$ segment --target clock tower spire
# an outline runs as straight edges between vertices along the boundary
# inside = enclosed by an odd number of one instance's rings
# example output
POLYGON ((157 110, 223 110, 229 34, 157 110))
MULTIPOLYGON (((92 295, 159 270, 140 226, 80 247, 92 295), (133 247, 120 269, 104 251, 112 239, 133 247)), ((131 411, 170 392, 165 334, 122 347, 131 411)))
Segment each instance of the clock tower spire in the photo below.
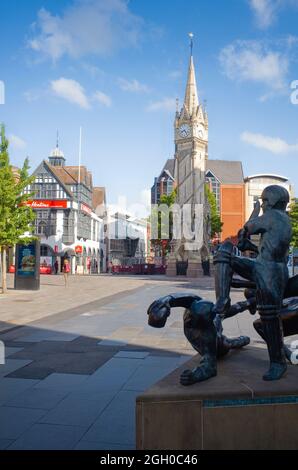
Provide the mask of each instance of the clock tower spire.
POLYGON ((204 200, 205 164, 208 157, 208 118, 206 110, 199 101, 197 88, 193 55, 193 34, 190 32, 191 43, 190 47, 191 51, 184 101, 180 112, 176 112, 174 125, 175 129, 175 152, 177 185, 179 203, 182 205, 187 203, 198 204, 203 204, 204 200))
POLYGON ((190 48, 191 51, 188 72, 188 76, 185 94, 184 106, 190 116, 196 113, 199 103, 197 88, 196 81, 194 64, 193 57, 193 33, 188 33, 191 39, 190 48))
POLYGON ((193 55, 193 34, 190 32, 190 56, 184 101, 180 113, 177 109, 174 122, 175 134, 175 169, 177 185, 177 203, 182 207, 189 205, 191 208, 191 224, 195 239, 180 241, 179 251, 183 245, 184 257, 187 259, 190 273, 186 274, 196 276, 200 258, 200 251, 202 247, 206 243, 204 235, 204 216, 206 207, 205 202, 205 177, 206 161, 208 157, 208 122, 207 111, 200 103, 197 88, 193 55))

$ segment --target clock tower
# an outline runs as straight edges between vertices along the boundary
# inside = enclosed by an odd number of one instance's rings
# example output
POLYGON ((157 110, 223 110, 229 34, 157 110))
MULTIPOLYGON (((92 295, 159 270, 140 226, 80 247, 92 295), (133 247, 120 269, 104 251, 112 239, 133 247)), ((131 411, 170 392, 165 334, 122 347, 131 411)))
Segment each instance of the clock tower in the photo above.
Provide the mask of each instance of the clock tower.
POLYGON ((208 119, 207 112, 199 102, 196 81, 193 57, 191 54, 189 65, 187 82, 184 101, 181 111, 177 110, 174 123, 175 137, 175 151, 176 173, 178 203, 182 206, 184 204, 204 204, 204 190, 206 161, 208 157, 208 119))
POLYGON ((201 259, 208 255, 208 222, 208 210, 205 200, 205 179, 206 161, 208 157, 208 117, 206 108, 199 102, 192 49, 192 36, 190 32, 191 42, 191 52, 188 70, 188 75, 183 105, 181 110, 177 109, 174 122, 175 142, 175 177, 177 184, 177 202, 181 208, 187 208, 189 214, 191 230, 195 235, 192 240, 182 232, 182 239, 173 243, 173 251, 169 258, 168 269, 167 273, 171 275, 176 271, 174 264, 178 261, 187 262, 187 276, 196 277, 202 274, 201 259))

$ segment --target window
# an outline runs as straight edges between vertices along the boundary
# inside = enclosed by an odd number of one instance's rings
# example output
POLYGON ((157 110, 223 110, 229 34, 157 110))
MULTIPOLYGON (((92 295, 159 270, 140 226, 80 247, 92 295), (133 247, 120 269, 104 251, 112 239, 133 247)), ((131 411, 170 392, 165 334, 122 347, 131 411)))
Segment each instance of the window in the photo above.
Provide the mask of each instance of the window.
POLYGON ((211 190, 215 196, 216 200, 217 208, 218 211, 220 211, 220 184, 216 177, 210 172, 212 171, 208 171, 206 174, 206 181, 209 185, 211 190))
POLYGON ((35 234, 40 235, 47 237, 51 236, 52 235, 56 235, 56 227, 57 211, 55 210, 36 210, 35 229, 35 234))
POLYGON ((81 211, 78 211, 78 231, 77 236, 78 238, 91 239, 91 217, 81 211))
POLYGON ((48 246, 44 245, 41 245, 40 250, 40 255, 43 256, 51 256, 51 252, 48 246))
POLYGON ((46 235, 46 230, 47 226, 46 222, 42 221, 40 221, 37 225, 37 234, 40 235, 46 235))
POLYGON ((62 188, 53 177, 47 174, 40 174, 35 177, 35 182, 31 185, 25 189, 25 193, 31 192, 35 192, 34 197, 38 199, 64 199, 67 197, 65 192, 62 188))
POLYGON ((70 210, 65 210, 63 213, 63 243, 74 243, 74 211, 70 210))

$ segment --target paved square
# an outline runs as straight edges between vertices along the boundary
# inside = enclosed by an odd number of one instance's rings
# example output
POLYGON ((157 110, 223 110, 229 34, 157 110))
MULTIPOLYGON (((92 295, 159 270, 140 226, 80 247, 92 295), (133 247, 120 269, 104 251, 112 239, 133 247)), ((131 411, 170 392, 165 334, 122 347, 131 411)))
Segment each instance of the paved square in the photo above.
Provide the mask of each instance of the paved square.
MULTIPOLYGON (((139 394, 191 358, 196 353, 183 335, 182 308, 173 309, 165 329, 153 329, 147 325, 147 309, 151 302, 161 296, 174 292, 193 292, 214 301, 213 282, 211 278, 192 280, 161 277, 105 276, 71 278, 70 289, 63 289, 63 300, 60 296, 59 279, 46 277, 40 292, 12 292, 0 301, 8 313, 1 322, 0 339, 5 342, 7 363, 0 367, 0 449, 66 449, 122 450, 135 448, 135 399, 139 394), (82 293, 88 284, 88 296, 78 294, 78 285, 82 293), (18 302, 27 298, 28 302, 18 302)), ((225 331, 231 336, 248 334, 255 345, 261 348, 265 346, 252 327, 253 318, 247 312, 224 322, 225 331)), ((233 291, 232 296, 234 301, 242 299, 242 291, 233 291)))

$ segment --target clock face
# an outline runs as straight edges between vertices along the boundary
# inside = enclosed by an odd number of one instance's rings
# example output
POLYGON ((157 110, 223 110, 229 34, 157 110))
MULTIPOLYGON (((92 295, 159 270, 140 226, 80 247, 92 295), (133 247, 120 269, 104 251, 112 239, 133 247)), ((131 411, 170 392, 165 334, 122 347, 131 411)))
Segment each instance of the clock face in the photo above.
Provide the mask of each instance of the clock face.
POLYGON ((187 124, 182 124, 179 128, 179 135, 184 138, 189 137, 191 133, 191 130, 189 125, 187 124))

